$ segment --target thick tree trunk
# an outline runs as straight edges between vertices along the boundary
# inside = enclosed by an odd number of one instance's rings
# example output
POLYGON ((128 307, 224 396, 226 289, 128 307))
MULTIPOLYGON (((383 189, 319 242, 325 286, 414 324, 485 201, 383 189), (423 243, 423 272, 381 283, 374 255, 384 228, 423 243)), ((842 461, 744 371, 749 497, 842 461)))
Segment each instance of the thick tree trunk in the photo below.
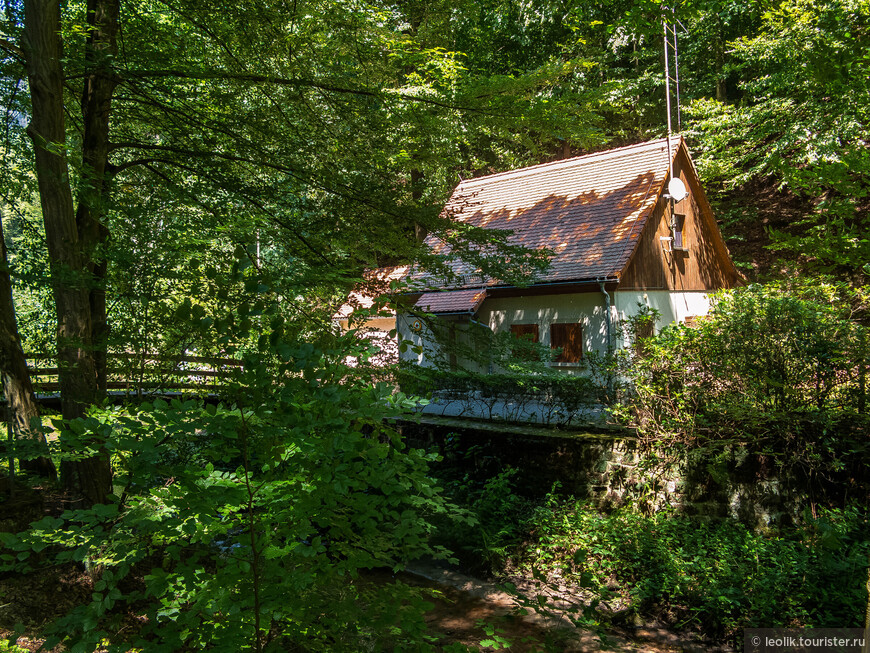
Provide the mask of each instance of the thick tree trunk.
MULTIPOLYGON (((28 132, 34 144, 36 172, 51 267, 52 285, 58 324, 57 341, 62 410, 64 419, 80 418, 97 397, 97 383, 94 363, 90 295, 86 255, 76 224, 66 154, 60 31, 60 4, 53 0, 25 0, 24 47, 32 105, 32 117, 28 132)), ((107 453, 101 451, 95 456, 80 461, 64 461, 61 471, 62 480, 68 488, 79 491, 89 503, 103 502, 111 487, 111 469, 107 453)))
POLYGON ((7 254, 1 220, 0 223, 0 374, 2 374, 4 393, 9 407, 15 435, 18 440, 26 440, 31 442, 33 451, 42 455, 32 455, 20 460, 21 468, 46 478, 55 479, 57 475, 56 469, 48 454, 48 449, 39 414, 17 326, 7 254))
POLYGON ((98 390, 101 394, 106 392, 106 339, 108 335, 108 324, 105 294, 107 263, 102 247, 110 234, 104 223, 107 174, 109 150, 109 124, 112 99, 117 80, 113 67, 113 59, 117 53, 119 0, 88 0, 87 22, 90 29, 85 52, 85 61, 88 74, 85 80, 81 104, 84 127, 82 146, 82 165, 84 180, 76 214, 76 220, 79 236, 90 259, 88 266, 91 277, 90 299, 95 368, 98 390))

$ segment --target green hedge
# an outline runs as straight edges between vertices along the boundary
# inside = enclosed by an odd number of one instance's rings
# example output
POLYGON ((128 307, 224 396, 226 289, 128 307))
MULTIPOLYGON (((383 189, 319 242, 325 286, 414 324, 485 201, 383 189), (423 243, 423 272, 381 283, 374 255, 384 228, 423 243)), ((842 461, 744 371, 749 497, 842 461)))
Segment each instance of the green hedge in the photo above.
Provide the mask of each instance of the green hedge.
POLYGON ((516 414, 520 416, 522 407, 532 402, 545 411, 539 421, 550 424, 566 424, 582 416, 584 412, 601 405, 606 399, 606 391, 587 376, 572 376, 555 371, 551 372, 531 373, 504 372, 491 374, 460 370, 447 371, 442 369, 422 367, 414 364, 401 364, 398 369, 396 379, 402 391, 408 395, 437 398, 440 402, 459 401, 478 404, 493 411, 496 402, 509 402, 515 409, 516 414))

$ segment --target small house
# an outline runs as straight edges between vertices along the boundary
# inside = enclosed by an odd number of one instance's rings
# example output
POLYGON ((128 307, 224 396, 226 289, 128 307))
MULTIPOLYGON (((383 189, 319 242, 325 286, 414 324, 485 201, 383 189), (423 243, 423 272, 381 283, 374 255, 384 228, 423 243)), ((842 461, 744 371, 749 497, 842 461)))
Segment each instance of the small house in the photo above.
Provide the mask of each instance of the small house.
MULTIPOLYGON (((451 339, 461 340, 477 329, 511 333, 560 350, 552 365, 570 370, 579 368, 590 351, 605 352, 622 344, 618 323, 647 305, 662 314, 658 327, 673 322, 689 322, 709 311, 711 292, 736 286, 743 282, 729 255, 684 140, 678 136, 462 181, 445 208, 455 219, 475 226, 512 231, 509 241, 536 250, 545 248, 553 253, 548 269, 524 288, 470 274, 458 274, 455 284, 431 285, 409 297, 414 311, 397 316, 399 338, 415 343, 401 354, 403 359, 429 365, 441 347, 416 314, 429 313, 450 326, 451 339)), ((445 252, 447 246, 433 235, 426 242, 434 253, 445 252)))

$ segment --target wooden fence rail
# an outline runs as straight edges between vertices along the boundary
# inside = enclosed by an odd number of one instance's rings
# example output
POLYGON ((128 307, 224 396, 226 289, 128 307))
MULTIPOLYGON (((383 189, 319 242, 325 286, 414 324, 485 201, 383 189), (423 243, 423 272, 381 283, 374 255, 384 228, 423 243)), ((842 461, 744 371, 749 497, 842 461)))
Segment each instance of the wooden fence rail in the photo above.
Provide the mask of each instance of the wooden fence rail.
MULTIPOLYGON (((232 370, 242 368, 243 362, 236 359, 196 356, 174 356, 146 355, 131 353, 110 353, 108 357, 106 389, 120 395, 139 396, 164 392, 192 391, 190 393, 215 393, 221 389, 232 370)), ((59 393, 59 370, 56 360, 52 357, 40 354, 25 354, 36 395, 59 393)))

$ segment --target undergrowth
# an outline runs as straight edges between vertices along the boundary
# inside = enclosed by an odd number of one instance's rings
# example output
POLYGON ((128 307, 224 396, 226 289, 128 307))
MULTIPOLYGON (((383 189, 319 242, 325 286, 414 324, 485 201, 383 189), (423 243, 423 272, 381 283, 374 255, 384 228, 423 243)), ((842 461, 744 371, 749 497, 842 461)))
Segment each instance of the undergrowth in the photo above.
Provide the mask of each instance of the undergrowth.
POLYGON ((816 627, 862 626, 860 618, 867 600, 865 588, 870 540, 867 512, 854 507, 823 511, 817 519, 807 515, 802 525, 774 534, 760 534, 733 520, 710 521, 669 513, 646 516, 625 509, 604 515, 585 503, 551 496, 528 521, 529 540, 517 550, 516 561, 526 568, 558 569, 565 580, 588 587, 590 579, 599 590, 615 580, 632 610, 664 616, 675 627, 696 627, 712 638, 733 638, 741 628, 785 626, 816 627))
MULTIPOLYGON (((488 565, 495 574, 519 569, 524 576, 568 588, 566 594, 584 595, 593 606, 603 602, 646 620, 655 617, 676 630, 696 631, 713 640, 736 642, 743 627, 860 627, 867 600, 865 586, 870 548, 870 515, 865 507, 821 510, 815 518, 807 512, 799 524, 768 533, 759 533, 734 520, 705 520, 668 511, 649 516, 627 508, 603 514, 588 502, 552 493, 536 501, 516 495, 510 482, 514 472, 507 470, 486 481, 467 480, 453 497, 474 512, 480 521, 479 532, 469 532, 461 543, 469 559, 488 565)), ((597 618, 577 624, 605 623, 613 616, 599 610, 597 618)), ((541 603, 541 612, 549 608, 541 596, 541 603)))

